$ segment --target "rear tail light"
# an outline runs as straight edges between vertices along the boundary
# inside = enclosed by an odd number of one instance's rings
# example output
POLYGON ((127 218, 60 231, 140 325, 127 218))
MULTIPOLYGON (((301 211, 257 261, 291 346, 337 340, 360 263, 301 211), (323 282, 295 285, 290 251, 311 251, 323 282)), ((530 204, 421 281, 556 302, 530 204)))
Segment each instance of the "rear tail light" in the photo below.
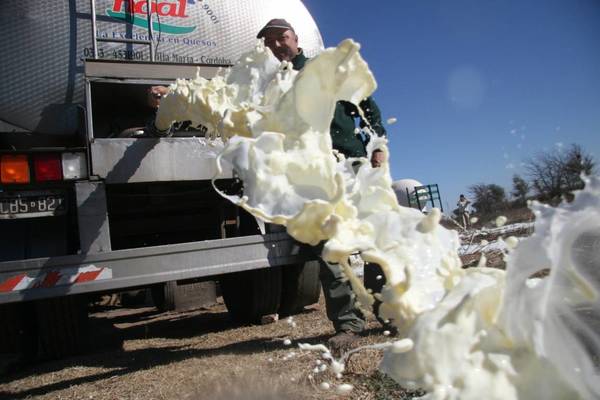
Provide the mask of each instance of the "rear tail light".
POLYGON ((62 179, 62 170, 61 159, 58 154, 39 154, 34 156, 34 163, 35 177, 36 181, 56 181, 62 179))
POLYGON ((39 153, 28 156, 24 154, 16 155, 0 155, 0 171, 1 169, 0 181, 4 184, 27 184, 33 181, 30 172, 30 162, 29 157, 31 157, 31 165, 35 174, 35 182, 40 182, 69 180, 84 179, 88 177, 87 162, 85 153, 81 152, 73 152, 69 153, 39 153))
POLYGON ((63 176, 65 180, 76 179, 83 179, 88 177, 87 168, 87 163, 85 153, 62 153, 62 166, 63 176))
POLYGON ((3 183, 30 183, 30 178, 29 163, 26 155, 2 155, 0 158, 0 181, 3 183))

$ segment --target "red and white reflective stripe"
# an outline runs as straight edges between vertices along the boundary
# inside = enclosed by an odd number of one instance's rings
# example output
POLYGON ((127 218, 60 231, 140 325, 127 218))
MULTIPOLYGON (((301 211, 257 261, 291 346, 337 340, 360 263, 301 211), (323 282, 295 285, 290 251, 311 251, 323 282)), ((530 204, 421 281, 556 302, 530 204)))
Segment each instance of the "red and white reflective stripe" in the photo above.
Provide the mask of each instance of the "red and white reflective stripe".
POLYGON ((29 277, 24 274, 20 274, 22 275, 15 276, 8 279, 1 283, 0 284, 0 292, 6 292, 19 290, 26 289, 29 285, 34 279, 29 277))
POLYGON ((59 270, 53 270, 46 272, 35 278, 31 278, 24 274, 21 274, 10 278, 0 283, 0 293, 35 288, 48 288, 75 284, 100 280, 112 279, 112 272, 111 268, 97 267, 93 265, 88 266, 76 268, 67 268, 59 270))

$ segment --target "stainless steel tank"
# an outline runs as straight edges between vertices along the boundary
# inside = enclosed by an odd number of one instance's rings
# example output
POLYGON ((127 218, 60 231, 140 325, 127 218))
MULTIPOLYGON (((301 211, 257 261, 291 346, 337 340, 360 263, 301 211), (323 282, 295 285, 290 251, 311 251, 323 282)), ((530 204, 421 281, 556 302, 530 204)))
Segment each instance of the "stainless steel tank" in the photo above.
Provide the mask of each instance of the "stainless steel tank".
MULTIPOLYGON (((89 0, 2 0, 0 7, 0 121, 38 134, 69 135, 77 131, 84 103, 83 59, 93 57, 91 8, 89 0)), ((257 31, 271 18, 285 18, 293 25, 299 37, 300 45, 308 56, 313 56, 323 48, 321 35, 312 17, 300 0, 151 0, 154 33, 153 44, 157 62, 230 65, 254 44, 257 31)), ((143 40, 148 39, 146 0, 96 0, 97 34, 99 38, 127 38, 143 40)), ((98 58, 148 61, 151 55, 147 45, 98 42, 98 58)))

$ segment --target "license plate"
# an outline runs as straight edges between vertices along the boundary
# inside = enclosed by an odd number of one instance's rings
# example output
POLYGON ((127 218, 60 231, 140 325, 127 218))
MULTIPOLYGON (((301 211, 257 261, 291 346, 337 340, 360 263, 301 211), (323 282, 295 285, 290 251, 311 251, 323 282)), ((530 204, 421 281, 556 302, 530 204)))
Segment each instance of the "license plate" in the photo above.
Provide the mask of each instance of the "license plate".
POLYGON ((43 194, 29 195, 21 194, 12 196, 0 197, 0 219, 27 218, 62 215, 66 213, 66 201, 64 195, 60 194, 43 194))

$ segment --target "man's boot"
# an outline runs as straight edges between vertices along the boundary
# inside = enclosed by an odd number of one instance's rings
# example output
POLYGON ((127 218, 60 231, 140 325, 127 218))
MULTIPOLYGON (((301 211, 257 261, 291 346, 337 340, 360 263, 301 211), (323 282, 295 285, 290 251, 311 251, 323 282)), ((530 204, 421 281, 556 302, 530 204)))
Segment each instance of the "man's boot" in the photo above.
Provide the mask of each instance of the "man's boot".
POLYGON ((336 356, 341 356, 341 354, 353 347, 353 345, 357 342, 359 338, 358 334, 352 331, 339 331, 333 336, 328 340, 328 346, 331 352, 336 356))

